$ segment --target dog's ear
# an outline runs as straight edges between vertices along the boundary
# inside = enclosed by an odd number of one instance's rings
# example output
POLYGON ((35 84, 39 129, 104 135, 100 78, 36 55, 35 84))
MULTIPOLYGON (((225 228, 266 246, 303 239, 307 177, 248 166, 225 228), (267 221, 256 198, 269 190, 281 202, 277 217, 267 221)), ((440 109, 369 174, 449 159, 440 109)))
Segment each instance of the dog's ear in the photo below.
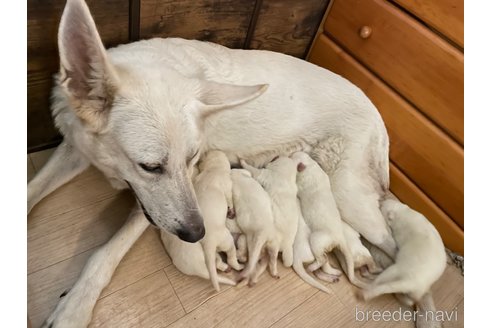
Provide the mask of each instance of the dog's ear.
POLYGON ((59 83, 68 95, 72 108, 77 116, 92 130, 96 132, 101 130, 105 126, 117 84, 117 79, 114 69, 107 58, 106 52, 96 28, 94 21, 86 4, 83 0, 68 0, 61 19, 58 36, 58 43, 60 59, 60 72, 59 83))
POLYGON ((243 104, 256 98, 263 94, 268 89, 268 84, 264 84, 248 86, 235 85, 231 84, 224 84, 205 80, 201 80, 199 84, 197 99, 199 103, 197 107, 200 116, 206 116, 215 112, 243 104))

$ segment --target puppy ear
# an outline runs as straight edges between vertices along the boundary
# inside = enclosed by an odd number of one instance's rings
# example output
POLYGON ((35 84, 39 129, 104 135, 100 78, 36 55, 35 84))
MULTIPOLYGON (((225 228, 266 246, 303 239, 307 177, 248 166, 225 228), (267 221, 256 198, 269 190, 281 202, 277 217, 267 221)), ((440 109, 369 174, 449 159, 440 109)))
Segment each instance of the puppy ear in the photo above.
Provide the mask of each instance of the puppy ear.
POLYGON ((224 84, 210 81, 200 80, 197 98, 198 102, 198 112, 200 116, 206 116, 214 113, 218 111, 240 105, 252 100, 258 97, 266 91, 268 87, 268 84, 264 84, 248 86, 244 86, 229 84, 224 84))
POLYGON ((300 172, 304 171, 306 167, 305 164, 304 165, 301 161, 297 166, 297 171, 300 172))
POLYGON ((240 163, 243 169, 247 170, 252 176, 253 178, 257 178, 261 173, 261 170, 248 164, 245 160, 241 159, 240 158, 240 163))
POLYGON ((59 83, 69 97, 70 104, 76 115, 94 131, 99 131, 105 126, 108 114, 116 88, 117 79, 114 69, 107 59, 107 55, 98 33, 93 19, 86 4, 83 0, 68 0, 61 19, 58 36, 58 43, 60 59, 60 70, 59 83))

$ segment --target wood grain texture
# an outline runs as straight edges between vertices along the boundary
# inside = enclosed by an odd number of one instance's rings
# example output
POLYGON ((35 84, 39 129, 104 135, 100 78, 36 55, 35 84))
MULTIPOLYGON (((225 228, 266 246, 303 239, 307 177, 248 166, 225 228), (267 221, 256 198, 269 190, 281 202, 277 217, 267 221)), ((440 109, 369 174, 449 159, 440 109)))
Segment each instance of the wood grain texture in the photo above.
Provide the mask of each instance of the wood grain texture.
POLYGON ((318 291, 306 284, 291 270, 279 265, 279 273, 281 277, 278 281, 265 274, 259 278, 261 279, 255 287, 230 288, 216 297, 212 298, 189 314, 178 320, 168 327, 192 327, 197 328, 220 327, 246 327, 267 328, 317 292, 318 291))
POLYGON ((218 43, 231 48, 242 48, 247 32, 255 2, 254 0, 227 0, 223 1, 201 0, 197 1, 191 0, 178 1, 174 0, 141 0, 140 27, 140 38, 165 37, 180 37, 188 39, 196 39, 218 43))
POLYGON ((459 254, 464 255, 464 233, 456 223, 450 218, 431 200, 402 172, 394 165, 390 163, 390 189, 402 202, 421 213, 429 219, 439 232, 446 246, 446 247, 459 254))
POLYGON ((122 289, 99 300, 94 310, 90 327, 153 327, 158 328, 167 326, 184 315, 184 311, 171 286, 164 272, 160 270, 122 289))
POLYGON ((390 159, 415 183, 434 201, 442 208, 462 227, 464 226, 464 151, 459 145, 383 82, 375 76, 344 51, 325 35, 321 34, 317 37, 308 60, 345 77, 362 89, 375 105, 382 116, 390 137, 390 159))
POLYGON ((249 48, 276 51, 302 58, 305 56, 323 16, 329 0, 309 0, 305 1, 289 0, 263 0, 258 18, 249 48))
MULTIPOLYGON (((59 136, 52 122, 50 110, 50 95, 52 84, 52 75, 58 71, 59 67, 57 44, 57 36, 58 26, 66 0, 49 0, 45 1, 33 0, 27 0, 27 82, 27 92, 28 114, 27 119, 28 141, 27 148, 31 149, 46 143, 52 143, 59 140, 59 136)), ((87 0, 88 4, 104 43, 108 47, 123 43, 128 41, 128 23, 129 5, 127 0, 111 0, 105 1, 87 0)))
POLYGON ((232 286, 223 285, 222 283, 220 293, 217 293, 209 281, 195 276, 190 276, 182 274, 174 265, 169 265, 164 270, 174 289, 186 313, 190 313, 208 300, 221 294, 228 290, 232 286))
POLYGON ((418 17, 423 21, 443 34, 463 48, 464 46, 464 0, 435 0, 431 1, 423 0, 392 0, 418 17))
POLYGON ((346 0, 344 1, 335 1, 325 22, 324 30, 359 60, 394 88, 460 143, 464 143, 464 81, 463 54, 434 33, 387 1, 379 0, 346 0), (359 37, 359 29, 364 26, 372 27, 372 35, 366 39, 359 37))

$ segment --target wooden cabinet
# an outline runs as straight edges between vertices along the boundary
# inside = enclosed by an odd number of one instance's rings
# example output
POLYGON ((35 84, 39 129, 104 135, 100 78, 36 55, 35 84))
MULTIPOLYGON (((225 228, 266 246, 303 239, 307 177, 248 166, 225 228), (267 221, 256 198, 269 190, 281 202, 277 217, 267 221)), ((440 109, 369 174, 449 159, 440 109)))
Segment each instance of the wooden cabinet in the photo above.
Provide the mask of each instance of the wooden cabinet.
MULTIPOLYGON (((428 7, 419 6, 413 1, 394 1, 400 4, 381 0, 333 0, 332 6, 312 47, 308 60, 344 76, 362 89, 374 103, 380 112, 390 135, 391 189, 403 201, 426 215, 439 230, 447 246, 457 252, 463 253, 464 210, 463 205, 464 185, 463 84, 463 50, 459 46, 459 26, 450 29, 446 24, 442 25, 440 13, 435 11, 430 15, 428 7), (436 22, 444 34, 425 25, 422 21, 436 22), (421 13, 422 19, 413 17, 421 13)), ((462 31, 463 22, 462 11, 450 2, 438 1, 434 9, 443 11, 442 15, 450 15, 460 22, 462 31)))

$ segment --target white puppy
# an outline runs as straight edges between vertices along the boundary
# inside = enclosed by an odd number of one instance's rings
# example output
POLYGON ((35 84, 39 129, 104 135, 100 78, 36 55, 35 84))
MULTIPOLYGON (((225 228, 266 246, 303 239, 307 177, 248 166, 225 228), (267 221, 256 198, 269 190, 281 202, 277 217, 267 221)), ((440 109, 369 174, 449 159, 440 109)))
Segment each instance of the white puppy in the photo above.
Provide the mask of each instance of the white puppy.
POLYGON ((229 206, 232 209, 232 184, 230 174, 230 164, 225 154, 219 151, 211 151, 204 156, 199 165, 200 172, 194 182, 194 187, 199 207, 204 220, 205 232, 205 236, 200 242, 202 246, 205 257, 205 262, 207 266, 212 284, 217 291, 220 291, 216 268, 216 251, 222 251, 227 253, 227 263, 236 270, 243 270, 243 265, 239 264, 237 260, 236 251, 233 238, 226 226, 226 218, 229 206))
MULTIPOLYGON (((176 236, 161 228, 161 239, 168 254, 171 258, 176 268, 181 272, 187 275, 196 276, 209 280, 210 279, 210 275, 206 265, 202 246, 198 243, 190 243, 182 241, 176 236)), ((236 285, 235 281, 221 275, 217 275, 217 282, 230 285, 236 285)), ((217 253, 216 255, 216 264, 219 269, 224 269, 223 264, 217 253)))
POLYGON ((297 167, 297 177, 298 195, 300 202, 302 214, 311 232, 309 239, 312 251, 315 258, 314 262, 308 266, 308 270, 315 271, 323 266, 323 271, 331 275, 337 276, 342 273, 338 270, 331 267, 326 254, 337 249, 343 254, 345 259, 347 275, 350 281, 357 286, 365 286, 354 275, 354 262, 349 248, 345 239, 341 218, 331 190, 330 181, 329 177, 315 161, 304 152, 297 152, 292 155, 297 167))
MULTIPOLYGON (((370 252, 362 243, 361 239, 360 234, 356 231, 348 224, 342 221, 343 230, 346 242, 351 253, 354 263, 354 269, 359 270, 361 275, 367 277, 372 277, 373 274, 378 274, 382 272, 382 268, 377 265, 370 252)), ((339 257, 339 261, 346 272, 346 268, 343 261, 339 257)))
POLYGON ((298 224, 297 232, 295 237, 293 251, 293 258, 294 256, 293 267, 294 271, 306 282, 312 286, 321 290, 329 294, 333 294, 329 289, 307 273, 304 267, 304 263, 312 263, 315 259, 310 247, 309 242, 310 230, 301 214, 299 217, 298 224))
MULTIPOLYGON (((288 157, 280 156, 267 164, 264 169, 259 169, 251 166, 241 159, 241 165, 252 174, 253 178, 256 179, 269 195, 271 200, 274 219, 275 227, 280 237, 280 247, 279 249, 282 253, 282 259, 284 266, 289 267, 293 265, 293 245, 296 234, 298 222, 300 214, 300 209, 297 200, 297 195, 296 176, 297 172, 296 163, 288 157)), ((276 256, 278 252, 272 252, 276 256)))
POLYGON ((237 224, 241 230, 246 236, 246 241, 249 260, 245 270, 241 273, 241 277, 250 279, 249 284, 253 285, 257 282, 251 279, 251 274, 255 272, 256 266, 260 258, 261 252, 264 247, 269 257, 269 264, 270 272, 273 277, 278 278, 277 261, 277 254, 280 247, 280 237, 275 228, 271 202, 268 194, 252 176, 250 172, 242 169, 240 170, 234 169, 231 174, 233 185, 232 191, 234 208, 237 224))
POLYGON ((382 202, 381 209, 391 228, 398 247, 395 263, 386 268, 361 295, 366 301, 380 295, 390 293, 405 294, 405 297, 399 296, 399 300, 408 299, 415 303, 419 303, 424 296, 428 293, 433 283, 438 280, 444 271, 446 264, 446 254, 442 240, 436 229, 424 216, 398 201, 387 199, 382 202))

